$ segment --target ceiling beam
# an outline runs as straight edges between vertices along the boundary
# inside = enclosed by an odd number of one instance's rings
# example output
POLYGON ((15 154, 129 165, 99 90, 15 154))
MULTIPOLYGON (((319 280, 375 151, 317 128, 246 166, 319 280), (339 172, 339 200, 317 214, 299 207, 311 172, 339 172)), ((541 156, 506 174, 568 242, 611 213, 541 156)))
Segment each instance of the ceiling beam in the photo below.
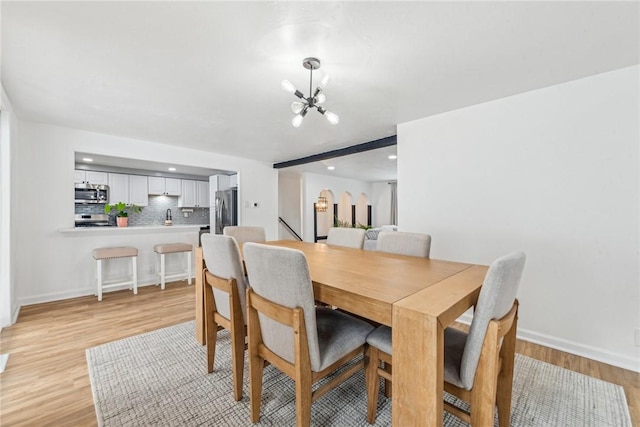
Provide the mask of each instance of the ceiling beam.
POLYGON ((333 158, 354 154, 362 152, 390 146, 397 145, 397 135, 391 136, 368 142, 330 151, 292 160, 276 163, 272 166, 277 169, 300 165, 333 158))

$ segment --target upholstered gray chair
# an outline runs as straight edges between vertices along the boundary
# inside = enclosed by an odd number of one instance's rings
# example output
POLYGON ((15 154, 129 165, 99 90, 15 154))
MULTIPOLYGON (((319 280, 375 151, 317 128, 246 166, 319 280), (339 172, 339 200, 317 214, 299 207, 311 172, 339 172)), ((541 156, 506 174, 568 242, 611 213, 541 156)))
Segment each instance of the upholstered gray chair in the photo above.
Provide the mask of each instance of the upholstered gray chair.
POLYGON ((357 228, 335 227, 331 227, 329 230, 326 243, 329 245, 347 247, 351 248, 362 249, 364 244, 365 233, 364 229, 357 228))
MULTIPOLYGON (((515 299, 525 262, 525 253, 517 252, 496 259, 489 268, 479 295, 469 333, 450 327, 444 330, 444 390, 470 403, 471 414, 447 402, 443 403, 446 410, 474 426, 492 426, 494 422, 494 411, 497 403, 500 427, 509 426, 513 372, 516 338, 518 301, 515 299)), ((383 326, 378 328, 368 336, 367 341, 369 345, 366 373, 368 403, 367 418, 369 423, 373 423, 376 415, 379 389, 379 376, 391 380, 389 372, 380 367, 380 360, 388 364, 392 362, 392 332, 390 328, 383 326)))
POLYGON ((312 403, 329 389, 352 375, 362 368, 362 363, 354 364, 312 393, 312 385, 362 353, 367 336, 374 328, 369 324, 339 311, 314 306, 314 295, 306 258, 301 251, 253 243, 246 243, 243 252, 251 286, 247 291, 251 417, 252 422, 258 422, 260 417, 263 369, 265 359, 296 382, 296 422, 298 426, 310 426, 312 403))
POLYGON ((263 227, 244 226, 226 226, 223 230, 223 235, 230 236, 235 238, 240 248, 242 248, 242 245, 246 242, 265 242, 266 238, 265 231, 263 227))
POLYGON ((382 252, 419 257, 429 258, 431 242, 431 235, 425 234, 390 231, 381 231, 378 236, 376 250, 382 252))
POLYGON ((246 305, 245 301, 248 282, 244 274, 244 270, 237 242, 230 236, 211 234, 203 234, 201 239, 202 243, 203 256, 206 266, 203 279, 204 290, 207 361, 207 368, 209 373, 213 372, 218 325, 230 331, 232 350, 232 362, 234 382, 234 398, 238 401, 242 399, 245 341, 246 334, 245 319, 246 305))

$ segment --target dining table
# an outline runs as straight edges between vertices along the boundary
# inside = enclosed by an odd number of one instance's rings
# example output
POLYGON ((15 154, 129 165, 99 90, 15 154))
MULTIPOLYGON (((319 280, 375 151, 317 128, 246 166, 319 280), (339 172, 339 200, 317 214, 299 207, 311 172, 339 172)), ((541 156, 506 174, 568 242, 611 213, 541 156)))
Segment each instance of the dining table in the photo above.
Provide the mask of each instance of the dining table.
MULTIPOLYGON (((308 262, 315 300, 392 328, 393 369, 392 426, 443 426, 444 329, 476 303, 488 266, 417 257, 292 240, 262 242, 269 245, 299 250, 303 252, 308 262)), ((205 345, 203 270, 205 266, 200 246, 195 254, 196 266, 196 340, 205 345)))

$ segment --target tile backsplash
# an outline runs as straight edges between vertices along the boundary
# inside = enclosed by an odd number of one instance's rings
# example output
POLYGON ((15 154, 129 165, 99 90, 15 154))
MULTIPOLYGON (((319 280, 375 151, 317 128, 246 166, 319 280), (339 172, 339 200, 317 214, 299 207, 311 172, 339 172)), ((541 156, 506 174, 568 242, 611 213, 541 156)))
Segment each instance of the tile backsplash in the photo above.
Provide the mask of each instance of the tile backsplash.
MULTIPOLYGON (((143 208, 140 213, 129 213, 129 226, 164 225, 167 209, 171 210, 173 225, 205 224, 209 224, 210 219, 209 214, 209 208, 194 207, 192 212, 186 219, 178 206, 178 196, 160 196, 149 196, 149 205, 143 208)), ((75 207, 75 214, 104 214, 104 205, 97 205, 89 204, 85 205, 77 204, 75 207)), ((112 212, 112 221, 115 225, 115 216, 112 212)))

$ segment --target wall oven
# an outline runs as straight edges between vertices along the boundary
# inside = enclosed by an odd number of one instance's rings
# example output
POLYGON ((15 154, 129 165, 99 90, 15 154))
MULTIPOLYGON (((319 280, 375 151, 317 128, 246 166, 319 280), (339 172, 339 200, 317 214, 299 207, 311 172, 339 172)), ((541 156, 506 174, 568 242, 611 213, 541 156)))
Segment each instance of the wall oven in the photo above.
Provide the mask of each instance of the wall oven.
POLYGON ((100 185, 84 183, 75 183, 75 204, 86 204, 95 203, 106 204, 109 200, 109 187, 106 185, 100 185))

